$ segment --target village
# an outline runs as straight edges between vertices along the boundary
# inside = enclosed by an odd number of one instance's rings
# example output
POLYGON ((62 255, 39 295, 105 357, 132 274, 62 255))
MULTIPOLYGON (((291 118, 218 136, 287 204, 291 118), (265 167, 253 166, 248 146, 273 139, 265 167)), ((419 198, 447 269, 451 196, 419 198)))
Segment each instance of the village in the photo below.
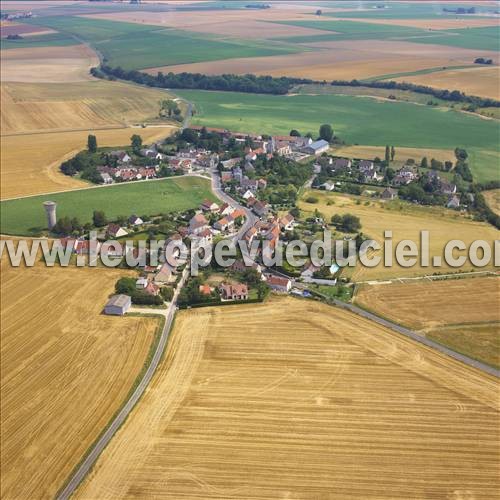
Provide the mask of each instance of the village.
MULTIPOLYGON (((300 135, 274 136, 233 133, 227 130, 192 126, 160 142, 144 148, 140 136, 132 136, 130 148, 100 152, 94 150, 94 157, 106 163, 96 167, 102 183, 109 184, 183 175, 198 175, 212 178, 219 200, 207 199, 194 211, 158 217, 150 217, 133 214, 126 220, 113 221, 98 230, 99 241, 107 241, 98 248, 101 257, 116 258, 131 255, 140 274, 137 279, 123 278, 117 283, 115 295, 104 309, 109 314, 125 314, 133 304, 154 307, 165 307, 177 291, 179 307, 194 307, 231 302, 261 301, 269 291, 307 296, 312 292, 305 284, 337 286, 342 270, 336 265, 323 269, 317 268, 309 262, 300 271, 285 265, 267 270, 263 264, 264 257, 271 257, 281 241, 284 246, 294 236, 311 243, 314 236, 329 226, 319 212, 313 217, 303 218, 296 204, 300 188, 306 186, 320 190, 367 194, 389 201, 399 197, 418 203, 444 203, 448 208, 461 209, 468 199, 456 191, 458 186, 437 172, 451 168, 432 159, 430 169, 425 158, 418 167, 410 158, 397 172, 390 167, 395 152, 388 149, 385 160, 350 159, 331 155, 329 141, 300 135), (165 240, 164 251, 171 242, 183 242, 188 247, 211 245, 222 239, 242 240, 249 246, 254 241, 265 242, 254 261, 249 265, 240 258, 229 269, 221 269, 211 264, 196 278, 191 277, 177 290, 185 265, 177 266, 168 261, 155 265, 150 265, 151 249, 135 247, 122 249, 118 254, 109 241, 123 241, 132 237, 136 241, 157 238, 165 240), (425 194, 427 200, 417 199, 419 190, 425 194)), ((65 237, 60 242, 77 256, 88 254, 90 242, 82 237, 65 237)), ((358 235, 343 236, 344 240, 356 239, 358 248, 364 237, 357 229, 358 235)))

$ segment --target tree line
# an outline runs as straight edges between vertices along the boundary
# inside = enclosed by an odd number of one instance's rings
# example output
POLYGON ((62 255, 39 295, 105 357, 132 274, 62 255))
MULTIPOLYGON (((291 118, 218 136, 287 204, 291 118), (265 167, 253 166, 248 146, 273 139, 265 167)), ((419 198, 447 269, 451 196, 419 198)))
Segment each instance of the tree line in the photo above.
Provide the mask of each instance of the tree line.
POLYGON ((355 79, 350 81, 344 80, 335 80, 330 83, 334 86, 364 87, 382 89, 410 91, 417 93, 432 95, 433 97, 448 101, 461 102, 470 104, 479 107, 500 107, 500 101, 493 99, 467 95, 460 91, 456 90, 439 89, 427 86, 405 82, 387 81, 360 81, 355 79))
POLYGON ((295 85, 313 83, 313 80, 296 78, 264 76, 258 76, 250 74, 243 75, 227 74, 213 76, 197 73, 189 73, 185 72, 177 74, 170 72, 166 74, 160 72, 156 75, 151 75, 135 70, 125 70, 119 66, 115 68, 103 64, 100 68, 91 68, 91 74, 99 78, 118 79, 125 80, 152 87, 167 88, 228 91, 268 94, 285 95, 295 85))

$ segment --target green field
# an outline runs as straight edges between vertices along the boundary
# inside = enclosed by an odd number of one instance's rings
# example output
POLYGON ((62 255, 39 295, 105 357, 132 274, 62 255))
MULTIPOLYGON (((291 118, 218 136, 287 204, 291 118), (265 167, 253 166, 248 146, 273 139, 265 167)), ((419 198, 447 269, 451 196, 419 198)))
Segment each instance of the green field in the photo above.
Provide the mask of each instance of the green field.
POLYGON ((283 21, 282 24, 318 29, 335 33, 322 35, 300 36, 281 38, 281 40, 293 43, 307 43, 325 41, 364 40, 372 39, 379 40, 398 40, 410 42, 453 46, 463 48, 499 51, 499 26, 433 31, 394 25, 376 24, 354 21, 328 21, 302 20, 300 21, 283 21))
POLYGON ((191 32, 148 25, 103 20, 61 16, 53 17, 36 18, 30 23, 49 27, 69 36, 74 36, 92 45, 107 61, 112 66, 120 66, 125 69, 142 69, 160 66, 235 58, 266 56, 295 53, 306 49, 277 42, 273 43, 257 41, 239 40, 222 40, 212 35, 205 36, 191 32))
POLYGON ((0 230, 2 234, 21 235, 29 235, 38 234, 46 229, 46 220, 42 202, 50 200, 57 202, 57 217, 77 217, 83 223, 91 222, 93 210, 103 210, 110 221, 122 215, 127 217, 132 214, 145 215, 154 215, 176 211, 182 211, 198 207, 205 198, 215 199, 211 191, 209 181, 198 177, 184 177, 153 181, 135 182, 104 187, 85 189, 49 195, 34 196, 15 200, 1 201, 0 206, 0 230))
POLYGON ((472 166, 478 180, 496 179, 498 175, 498 162, 491 162, 491 156, 484 157, 483 151, 496 151, 499 131, 499 121, 488 120, 449 109, 431 107, 402 102, 377 101, 371 98, 341 95, 306 95, 278 96, 220 92, 194 91, 178 91, 179 95, 195 104, 197 110, 192 123, 225 128, 236 131, 275 134, 287 134, 292 128, 304 133, 311 132, 316 135, 321 123, 331 123, 337 135, 348 144, 379 145, 392 144, 402 147, 453 149, 458 146, 475 151, 472 166))
POLYGON ((1 39, 0 46, 2 50, 8 49, 19 48, 47 47, 54 46, 66 46, 79 44, 79 42, 72 37, 61 33, 52 33, 54 34, 36 35, 31 36, 18 40, 13 40, 1 39))

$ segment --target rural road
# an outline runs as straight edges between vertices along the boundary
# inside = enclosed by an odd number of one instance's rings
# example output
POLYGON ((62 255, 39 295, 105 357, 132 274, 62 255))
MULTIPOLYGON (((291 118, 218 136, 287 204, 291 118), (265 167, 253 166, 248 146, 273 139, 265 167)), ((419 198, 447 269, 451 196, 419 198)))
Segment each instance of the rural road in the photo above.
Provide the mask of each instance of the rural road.
MULTIPOLYGON (((188 275, 189 269, 186 267, 177 286, 172 300, 165 314, 166 319, 164 327, 151 362, 138 386, 108 427, 91 449, 83 461, 74 472, 65 486, 58 494, 57 499, 62 500, 69 499, 95 463, 102 452, 116 433, 145 391, 151 380, 159 364, 167 344, 177 305, 178 296, 188 275)), ((149 313, 155 313, 155 310, 150 310, 149 313)))
POLYGON ((353 304, 343 302, 336 299, 331 299, 335 305, 340 307, 395 331, 415 341, 449 356, 467 365, 480 370, 493 376, 500 377, 500 370, 452 350, 419 334, 414 331, 401 326, 367 311, 353 304))

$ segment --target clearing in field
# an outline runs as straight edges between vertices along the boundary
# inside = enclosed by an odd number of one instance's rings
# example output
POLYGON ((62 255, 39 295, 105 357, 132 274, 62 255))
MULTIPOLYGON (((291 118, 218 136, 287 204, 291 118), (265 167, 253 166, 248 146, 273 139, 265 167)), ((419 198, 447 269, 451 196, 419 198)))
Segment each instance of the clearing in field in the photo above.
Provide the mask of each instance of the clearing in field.
POLYGON ((46 268, 39 264, 32 268, 12 268, 3 258, 1 269, 2 336, 1 341, 1 494, 2 498, 53 498, 70 473, 122 403, 140 372, 150 351, 158 321, 153 318, 119 318, 100 315, 101 311, 118 278, 123 275, 123 271, 84 268, 46 268))
POLYGON ((370 285, 364 284, 359 287, 355 297, 357 304, 379 315, 415 330, 419 330, 428 337, 444 344, 459 352, 500 368, 500 277, 483 277, 482 278, 454 279, 435 281, 420 280, 415 282, 370 285))
POLYGON ((2 234, 21 235, 39 234, 46 230, 46 220, 42 204, 49 199, 57 203, 57 211, 58 217, 67 216, 71 218, 76 217, 84 224, 92 221, 93 210, 103 210, 109 219, 113 220, 120 216, 128 216, 132 214, 149 215, 157 215, 174 211, 183 211, 197 208, 204 199, 216 199, 212 193, 209 180, 196 176, 186 176, 178 178, 171 178, 148 181, 138 181, 107 186, 98 186, 86 189, 82 189, 47 195, 35 196, 10 200, 2 201, 0 205, 1 210, 0 219, 2 234))
POLYGON ((59 82, 63 83, 88 80, 92 79, 89 73, 90 68, 100 65, 97 55, 85 45, 71 45, 73 46, 29 48, 18 48, 1 51, 1 78, 2 82, 59 82))
POLYGON ((397 78, 396 81, 405 81, 421 85, 425 85, 443 89, 459 89, 469 95, 474 95, 496 99, 500 98, 499 67, 474 67, 470 68, 442 71, 437 73, 416 75, 397 78))
POLYGON ((499 463, 498 404, 496 380, 348 312, 321 304, 289 298, 274 298, 265 304, 192 310, 179 313, 165 358, 145 395, 103 454, 75 497, 83 499, 142 498, 326 498, 337 495, 355 498, 383 498, 389 490, 394 498, 494 497, 499 485, 497 471, 499 463))
POLYGON ((168 136, 175 129, 171 127, 150 127, 146 128, 126 128, 102 130, 88 130, 68 132, 48 133, 36 133, 23 135, 1 136, 0 161, 0 198, 4 199, 41 193, 60 191, 87 186, 88 184, 80 180, 72 178, 61 173, 59 169, 61 163, 86 147, 88 134, 96 134, 99 146, 122 146, 130 143, 130 137, 134 134, 140 134, 146 144, 168 136))
MULTIPOLYGON (((304 193, 303 200, 312 195, 320 200, 316 204, 300 202, 300 208, 310 214, 317 208, 324 216, 326 221, 330 221, 332 215, 349 213, 360 217, 363 234, 383 244, 385 231, 392 231, 394 250, 399 241, 408 239, 413 241, 418 245, 420 241, 420 232, 424 230, 429 231, 429 249, 431 260, 433 256, 443 256, 445 245, 449 240, 459 238, 468 246, 475 240, 480 239, 487 241, 493 249, 498 230, 486 223, 476 222, 455 211, 439 207, 424 207, 397 200, 389 202, 363 197, 359 197, 338 193, 324 193, 316 190, 304 193)), ((420 257, 414 267, 400 267, 395 260, 392 267, 384 267, 383 260, 375 267, 370 268, 358 265, 354 268, 345 268, 344 272, 352 276, 354 281, 382 280, 392 278, 430 275, 436 272, 444 273, 461 271, 485 270, 485 268, 475 269, 467 257, 466 263, 460 268, 447 266, 442 257, 442 266, 438 268, 421 266, 420 257)), ((486 269, 494 268, 492 261, 486 269)), ((376 253, 382 257, 382 250, 376 253)))
POLYGON ((485 191, 482 193, 486 200, 489 206, 496 214, 500 215, 500 189, 494 189, 496 190, 485 191))
POLYGON ((141 87, 124 83, 101 80, 94 80, 86 82, 58 83, 2 83, 1 88, 1 128, 3 136, 22 132, 61 131, 124 127, 146 123, 171 124, 159 119, 160 101, 173 97, 164 90, 141 87))

